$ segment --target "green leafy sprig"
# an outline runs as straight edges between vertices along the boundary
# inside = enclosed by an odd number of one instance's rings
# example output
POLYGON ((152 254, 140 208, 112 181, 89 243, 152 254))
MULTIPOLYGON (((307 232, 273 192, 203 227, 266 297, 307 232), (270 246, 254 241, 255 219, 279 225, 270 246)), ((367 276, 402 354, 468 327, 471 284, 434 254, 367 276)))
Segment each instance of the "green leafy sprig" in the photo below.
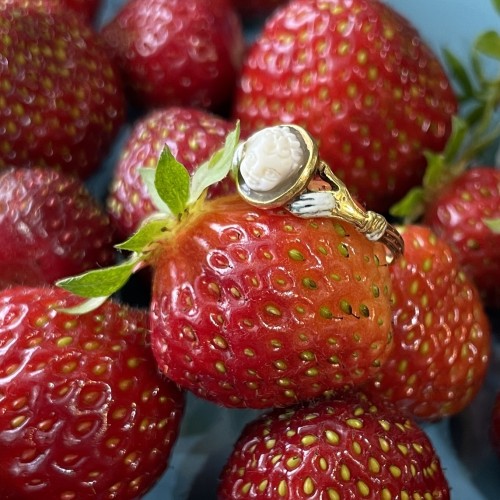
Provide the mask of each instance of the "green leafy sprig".
POLYGON ((225 145, 206 162, 199 166, 192 176, 182 164, 177 161, 167 146, 161 152, 156 169, 146 168, 141 169, 141 176, 146 184, 152 201, 157 211, 144 220, 136 232, 125 241, 115 246, 117 249, 130 252, 129 256, 121 262, 112 266, 93 270, 57 281, 56 285, 74 294, 86 299, 81 304, 65 311, 77 314, 82 314, 93 310, 124 286, 133 273, 150 264, 155 250, 161 242, 170 239, 177 225, 205 199, 206 191, 209 186, 225 178, 231 171, 233 157, 238 146, 240 129, 237 122, 235 129, 226 136, 225 145))
MULTIPOLYGON (((471 72, 451 51, 445 49, 443 53, 450 75, 457 85, 457 95, 460 107, 460 115, 453 118, 451 134, 444 151, 438 153, 428 150, 424 151, 427 165, 421 186, 414 187, 397 203, 390 210, 390 214, 407 222, 413 222, 421 217, 429 201, 435 198, 442 188, 476 162, 480 161, 480 157, 500 138, 500 123, 497 117, 500 107, 500 71, 493 77, 488 76, 484 64, 485 58, 500 62, 500 34, 492 29, 480 34, 473 43, 470 59, 471 72)), ((500 15, 500 0, 492 0, 495 9, 500 15)))

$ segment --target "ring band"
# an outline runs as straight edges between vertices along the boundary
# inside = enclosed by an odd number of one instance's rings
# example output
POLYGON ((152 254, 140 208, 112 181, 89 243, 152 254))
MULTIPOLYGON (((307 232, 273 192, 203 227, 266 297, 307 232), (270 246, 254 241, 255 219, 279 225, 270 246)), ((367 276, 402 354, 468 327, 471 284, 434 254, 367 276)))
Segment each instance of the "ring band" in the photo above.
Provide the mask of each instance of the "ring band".
POLYGON ((233 159, 233 168, 236 173, 236 184, 240 196, 253 206, 268 208, 284 207, 294 215, 305 218, 318 217, 334 217, 350 223, 370 240, 382 242, 388 248, 387 263, 391 263, 404 253, 404 241, 399 232, 381 215, 372 211, 366 211, 354 201, 344 183, 336 176, 328 165, 320 159, 317 144, 309 133, 301 127, 289 124, 265 128, 255 133, 239 145, 233 159))

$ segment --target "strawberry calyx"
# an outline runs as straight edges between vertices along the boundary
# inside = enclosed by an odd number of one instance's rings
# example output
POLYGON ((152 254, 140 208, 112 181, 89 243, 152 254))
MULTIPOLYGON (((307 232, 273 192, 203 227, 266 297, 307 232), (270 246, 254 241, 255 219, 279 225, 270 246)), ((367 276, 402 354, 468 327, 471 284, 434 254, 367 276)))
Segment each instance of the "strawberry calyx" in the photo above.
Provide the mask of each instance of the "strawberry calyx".
MULTIPOLYGON (((424 151, 427 162, 427 166, 421 185, 413 188, 398 202, 390 208, 390 214, 408 223, 414 222, 422 216, 429 201, 435 199, 442 189, 474 164, 484 161, 481 156, 485 156, 500 137, 500 123, 497 116, 500 109, 500 71, 494 76, 489 76, 484 60, 500 63, 500 33, 492 30, 480 34, 473 43, 470 59, 470 70, 450 51, 446 49, 443 52, 445 61, 452 77, 457 86, 457 97, 460 104, 460 114, 453 117, 452 131, 445 148, 442 152, 424 151)), ((496 10, 500 15, 500 1, 492 0, 496 10)))
POLYGON ((187 219, 200 211, 206 197, 207 189, 230 174, 236 149, 238 145, 240 129, 237 122, 235 129, 227 135, 224 146, 213 154, 209 160, 199 166, 191 177, 185 166, 176 160, 167 145, 163 149, 155 169, 142 168, 140 172, 149 192, 151 199, 157 210, 143 221, 138 230, 125 241, 114 246, 119 250, 129 252, 128 256, 118 263, 112 266, 91 270, 78 275, 65 278, 57 281, 55 285, 88 300, 64 312, 79 314, 83 314, 96 308, 124 286, 132 274, 154 262, 157 250, 164 242, 173 238, 178 230, 186 223, 187 219))

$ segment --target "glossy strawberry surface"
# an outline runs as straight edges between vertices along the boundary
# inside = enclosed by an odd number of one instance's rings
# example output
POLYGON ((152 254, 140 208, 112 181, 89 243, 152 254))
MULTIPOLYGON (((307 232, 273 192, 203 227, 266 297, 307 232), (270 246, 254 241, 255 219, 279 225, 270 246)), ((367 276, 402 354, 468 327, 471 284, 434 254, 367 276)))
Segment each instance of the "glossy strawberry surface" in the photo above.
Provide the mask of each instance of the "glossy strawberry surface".
POLYGON ((42 9, 24 10, 9 6, 0 10, 0 50, 4 63, 0 68, 1 87, 0 96, 3 111, 0 116, 0 169, 11 166, 48 166, 77 174, 84 179, 97 170, 124 120, 125 104, 120 78, 110 59, 92 29, 71 10, 49 12, 42 9))
POLYGON ((491 357, 491 327, 476 287, 461 269, 458 259, 449 245, 424 226, 409 225, 402 232, 405 243, 405 255, 390 269, 393 293, 393 324, 394 346, 388 361, 369 384, 370 390, 378 394, 419 418, 434 420, 458 413, 471 403, 483 384, 491 357))
POLYGON ((451 131, 451 117, 457 107, 456 98, 441 64, 410 23, 383 2, 362 0, 294 0, 271 16, 249 51, 243 66, 234 104, 234 115, 241 120, 243 130, 257 130, 267 125, 279 123, 294 123, 304 126, 318 141, 322 157, 334 170, 358 199, 374 210, 385 212, 413 186, 420 183, 426 166, 423 149, 442 150, 451 131))
POLYGON ((493 167, 479 166, 466 171, 442 190, 427 206, 424 218, 424 222, 456 251, 458 260, 475 283, 486 305, 495 308, 500 308, 500 234, 487 226, 487 220, 500 219, 500 170, 493 167))
MULTIPOLYGON (((156 210, 153 204, 146 185, 140 175, 140 168, 156 168, 159 157, 164 147, 168 146, 175 158, 192 173, 218 149, 224 144, 225 137, 234 127, 232 123, 218 116, 199 109, 182 107, 169 107, 154 109, 136 121, 114 169, 112 182, 107 201, 108 211, 120 235, 126 237, 136 230, 142 220, 156 210)), ((234 182, 229 178, 209 187, 209 196, 218 196, 235 190, 234 182)))
POLYGON ((55 280, 101 266, 110 265, 114 262, 115 254, 113 246, 115 235, 110 219, 104 210, 79 178, 49 168, 34 167, 30 168, 10 168, 0 172, 0 234, 3 242, 0 248, 0 286, 6 286, 10 283, 41 284, 52 284, 55 280))
POLYGON ((77 316, 64 313, 60 308, 74 306, 81 300, 60 289, 19 287, 0 292, 0 438, 0 497, 5 498, 114 498, 127 499, 138 498, 150 489, 165 469, 178 429, 184 406, 183 396, 176 386, 159 374, 148 344, 147 313, 108 302, 92 313, 77 316))
POLYGON ((199 396, 229 407, 255 407, 285 406, 347 386, 356 386, 374 375, 389 355, 392 335, 390 302, 390 279, 383 246, 369 241, 348 224, 328 219, 304 220, 284 212, 253 209, 236 195, 210 200, 200 212, 192 214, 173 238, 158 249, 154 270, 151 310, 152 346, 160 368, 170 378, 199 396))
POLYGON ((190 0, 132 0, 125 3, 112 19, 103 27, 102 34, 123 70, 126 80, 138 101, 147 106, 183 105, 215 110, 225 109, 231 101, 244 47, 243 31, 238 17, 229 0, 190 0))
POLYGON ((438 457, 425 432, 412 421, 389 405, 374 403, 358 395, 349 395, 340 399, 313 402, 304 407, 277 410, 263 415, 246 426, 227 461, 219 483, 219 500, 250 498, 274 499, 279 498, 294 500, 299 499, 423 498, 450 499, 450 491, 438 457))
POLYGON ((101 0, 0 0, 0 7, 6 5, 11 5, 26 8, 40 8, 49 11, 71 9, 83 18, 85 21, 90 22, 94 20, 101 4, 101 0))

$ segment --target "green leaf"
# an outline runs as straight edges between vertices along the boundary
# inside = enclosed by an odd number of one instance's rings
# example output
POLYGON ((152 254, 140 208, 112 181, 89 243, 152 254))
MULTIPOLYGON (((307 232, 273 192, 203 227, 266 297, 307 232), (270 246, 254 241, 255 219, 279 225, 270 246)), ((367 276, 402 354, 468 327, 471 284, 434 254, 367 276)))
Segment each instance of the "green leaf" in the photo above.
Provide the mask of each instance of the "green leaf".
POLYGON ((467 70, 458 57, 455 56, 452 52, 447 49, 444 49, 443 52, 444 59, 449 71, 451 76, 459 86, 462 93, 462 98, 468 99, 474 95, 474 88, 472 82, 470 78, 467 70))
POLYGON ((464 143, 464 141, 469 129, 469 126, 466 120, 455 115, 452 119, 452 131, 446 145, 443 153, 444 157, 447 161, 453 160, 459 153, 464 143))
POLYGON ((59 308, 58 311, 70 314, 78 315, 82 314, 86 314, 96 309, 102 305, 110 297, 106 296, 98 297, 87 299, 75 306, 67 308, 59 308))
POLYGON ((92 270, 79 275, 62 279, 56 282, 56 285, 70 292, 82 297, 91 298, 95 298, 109 296, 119 290, 127 282, 139 260, 139 256, 134 254, 131 258, 117 265, 99 269, 92 270))
POLYGON ((500 34, 495 31, 491 30, 483 33, 479 35, 475 42, 475 48, 481 53, 489 57, 500 60, 500 34))
POLYGON ((399 217, 408 221, 415 221, 423 213, 425 205, 424 198, 424 189, 421 187, 415 187, 410 190, 402 199, 390 208, 390 214, 395 217, 399 217))
POLYGON ((191 182, 191 186, 189 198, 189 204, 194 203, 201 195, 203 191, 211 185, 221 180, 227 176, 231 169, 233 157, 239 141, 240 129, 238 121, 234 130, 227 135, 224 146, 219 150, 206 162, 199 166, 193 175, 191 182))
POLYGON ((445 176, 448 165, 445 158, 443 154, 436 153, 428 150, 425 150, 424 154, 427 160, 427 165, 423 180, 423 185, 426 189, 433 188, 439 186, 445 176))
POLYGON ((486 226, 489 227, 492 232, 496 233, 500 233, 500 218, 495 218, 497 219, 485 219, 483 220, 486 226))
POLYGON ((175 223, 175 220, 166 218, 163 214, 155 214, 144 221, 135 233, 125 241, 115 246, 117 249, 138 252, 144 251, 150 244, 163 238, 166 232, 170 230, 175 223))
POLYGON ((160 156, 156 169, 154 183, 158 194, 163 201, 174 215, 179 215, 185 211, 189 195, 190 176, 186 168, 175 159, 169 148, 165 146, 160 156))
POLYGON ((492 4, 494 8, 497 12, 499 15, 500 13, 500 0, 492 0, 492 4))
POLYGON ((155 181, 156 169, 152 168, 143 167, 139 169, 139 173, 142 179, 146 186, 148 193, 153 204, 158 211, 166 215, 173 215, 170 209, 168 206, 162 199, 158 193, 155 185, 155 181))

